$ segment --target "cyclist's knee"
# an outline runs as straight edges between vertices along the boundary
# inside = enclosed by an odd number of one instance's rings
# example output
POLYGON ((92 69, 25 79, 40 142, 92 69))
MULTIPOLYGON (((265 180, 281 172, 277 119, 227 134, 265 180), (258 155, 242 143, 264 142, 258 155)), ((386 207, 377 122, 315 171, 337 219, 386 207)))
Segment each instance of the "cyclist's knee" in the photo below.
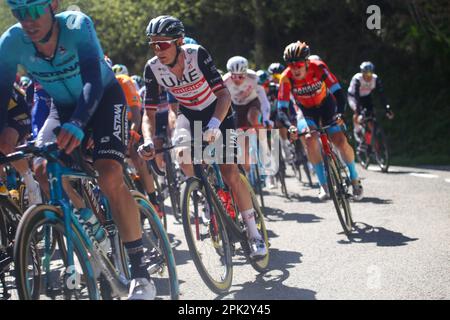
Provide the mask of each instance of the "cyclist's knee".
POLYGON ((225 183, 232 189, 237 189, 239 185, 240 179, 239 171, 237 165, 225 165, 221 168, 221 172, 225 183))
POLYGON ((98 180, 101 190, 107 195, 117 194, 117 190, 124 184, 122 167, 120 163, 114 160, 101 159, 95 162, 95 169, 99 172, 99 176, 98 180))

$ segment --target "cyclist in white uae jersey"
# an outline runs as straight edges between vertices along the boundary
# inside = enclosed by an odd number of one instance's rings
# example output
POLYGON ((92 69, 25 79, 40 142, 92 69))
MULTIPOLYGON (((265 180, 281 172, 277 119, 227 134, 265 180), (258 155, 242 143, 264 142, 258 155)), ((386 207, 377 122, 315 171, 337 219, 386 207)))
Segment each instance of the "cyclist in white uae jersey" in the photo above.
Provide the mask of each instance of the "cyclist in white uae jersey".
MULTIPOLYGON (((212 142, 220 136, 227 137, 227 133, 234 132, 234 124, 231 117, 230 106, 231 98, 208 52, 202 46, 190 44, 183 46, 184 27, 181 21, 171 16, 160 16, 151 20, 146 31, 151 46, 156 56, 147 62, 145 67, 144 76, 146 87, 145 108, 154 108, 159 102, 159 91, 158 86, 162 86, 178 100, 180 105, 177 121, 177 130, 183 128, 192 135, 194 127, 194 122, 200 122, 201 128, 207 129, 203 136, 206 141, 212 142)), ((239 177, 238 165, 228 162, 220 165, 223 178, 234 194, 241 214, 248 228, 251 256, 266 256, 267 250, 264 241, 257 228, 255 220, 255 213, 250 195, 244 183, 239 177)), ((143 132, 145 143, 138 149, 145 160, 154 157, 154 150, 151 135, 151 128, 152 124, 146 121, 144 115, 143 132)), ((231 147, 235 150, 235 139, 231 138, 231 147)), ((184 164, 185 173, 192 175, 192 168, 189 173, 184 164)), ((227 140, 224 149, 228 149, 230 145, 227 140)), ((223 155, 229 160, 224 151, 223 155)), ((219 152, 224 150, 215 150, 219 152)))
MULTIPOLYGON (((239 56, 234 56, 228 60, 227 65, 228 73, 224 75, 223 79, 225 84, 230 92, 232 101, 232 107, 235 113, 236 127, 243 130, 256 129, 256 133, 265 126, 270 128, 274 125, 270 118, 270 104, 264 88, 258 84, 258 78, 255 71, 248 68, 248 62, 246 58, 239 56), (259 119, 262 113, 262 125, 259 119)), ((265 159, 269 154, 266 135, 257 135, 260 139, 259 144, 262 149, 265 159)), ((244 141, 244 149, 246 161, 244 167, 247 172, 250 170, 249 145, 249 141, 244 141)), ((273 181, 268 177, 267 185, 273 185, 273 181)), ((271 160, 269 163, 273 163, 271 160)))

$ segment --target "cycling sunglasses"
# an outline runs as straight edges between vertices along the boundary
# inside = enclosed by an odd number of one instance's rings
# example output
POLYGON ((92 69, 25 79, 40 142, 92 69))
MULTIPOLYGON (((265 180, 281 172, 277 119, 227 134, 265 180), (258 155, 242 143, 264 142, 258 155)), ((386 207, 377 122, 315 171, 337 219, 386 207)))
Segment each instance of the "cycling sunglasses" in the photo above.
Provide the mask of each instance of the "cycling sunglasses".
POLYGON ((50 7, 50 4, 38 4, 34 5, 11 10, 16 19, 20 21, 26 20, 28 16, 29 18, 30 16, 31 20, 36 20, 48 12, 49 12, 48 8, 50 7))
POLYGON ((296 61, 298 62, 293 62, 288 65, 292 68, 301 68, 305 66, 306 64, 306 62, 304 61, 296 61))
POLYGON ((170 48, 172 44, 176 42, 179 39, 171 39, 173 40, 159 41, 150 41, 149 44, 153 50, 164 51, 170 48))
POLYGON ((231 74, 231 78, 234 80, 241 80, 245 78, 245 74, 231 74))

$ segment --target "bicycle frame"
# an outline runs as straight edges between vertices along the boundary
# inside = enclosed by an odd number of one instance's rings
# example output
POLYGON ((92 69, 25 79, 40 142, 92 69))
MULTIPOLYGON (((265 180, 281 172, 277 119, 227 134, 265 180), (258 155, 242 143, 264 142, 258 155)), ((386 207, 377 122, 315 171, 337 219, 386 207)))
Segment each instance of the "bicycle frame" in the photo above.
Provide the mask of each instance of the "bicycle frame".
MULTIPOLYGON (((94 282, 97 275, 94 271, 94 268, 99 266, 102 273, 111 286, 113 297, 118 296, 125 296, 128 292, 128 281, 123 273, 120 272, 111 262, 99 245, 93 235, 90 235, 86 227, 81 224, 73 213, 74 208, 63 193, 62 178, 65 176, 80 179, 87 179, 91 178, 87 174, 63 166, 54 159, 48 158, 47 166, 47 170, 50 192, 50 204, 61 208, 63 213, 64 230, 67 243, 67 260, 68 266, 74 266, 74 247, 71 239, 75 232, 81 236, 84 245, 90 254, 94 265, 93 267, 88 258, 84 261, 88 268, 88 275, 94 282), (71 227, 74 226, 75 230, 71 227)), ((48 230, 46 230, 46 237, 45 244, 46 250, 45 267, 48 271, 50 261, 48 256, 49 246, 49 239, 48 230)), ((106 203, 106 221, 112 221, 111 211, 106 203)), ((113 243, 111 243, 113 250, 115 249, 113 243)))
MULTIPOLYGON (((226 209, 224 207, 225 213, 223 215, 219 213, 221 218, 225 223, 229 236, 231 242, 239 242, 245 240, 246 236, 245 232, 238 229, 235 223, 230 216, 226 213, 226 209)), ((212 200, 213 196, 212 195, 213 191, 203 169, 203 164, 194 164, 194 172, 196 177, 200 179, 202 183, 205 188, 206 195, 208 203, 214 203, 212 200)), ((225 188, 225 184, 223 180, 221 175, 219 166, 215 163, 211 164, 214 171, 219 187, 223 189, 225 188)), ((213 210, 211 214, 211 218, 217 213, 213 210)), ((216 211, 220 213, 220 210, 216 211)))

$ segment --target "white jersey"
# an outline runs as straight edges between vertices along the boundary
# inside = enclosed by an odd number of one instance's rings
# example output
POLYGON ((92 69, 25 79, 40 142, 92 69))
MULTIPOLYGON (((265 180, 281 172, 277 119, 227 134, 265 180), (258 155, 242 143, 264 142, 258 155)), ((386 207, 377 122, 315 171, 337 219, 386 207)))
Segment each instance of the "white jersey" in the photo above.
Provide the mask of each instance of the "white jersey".
POLYGON ((268 99, 265 91, 262 86, 258 85, 256 72, 248 68, 246 76, 242 84, 238 86, 232 81, 230 72, 229 72, 223 76, 224 82, 230 93, 232 101, 235 106, 241 106, 249 104, 253 100, 259 98, 261 105, 261 109, 263 116, 263 121, 269 120, 270 114, 270 103, 268 99))
POLYGON ((362 73, 358 73, 353 76, 350 85, 348 89, 348 93, 353 96, 356 94, 356 89, 359 85, 359 96, 362 97, 367 96, 376 88, 377 84, 377 80, 378 78, 376 74, 372 74, 372 79, 369 81, 365 81, 363 77, 362 73))
POLYGON ((185 65, 182 79, 178 79, 169 69, 166 65, 162 64, 156 56, 147 62, 144 73, 144 78, 146 85, 145 108, 153 108, 161 103, 159 88, 161 86, 173 95, 181 105, 191 110, 201 111, 211 105, 216 101, 216 96, 214 92, 224 88, 223 82, 208 52, 202 47, 198 45, 183 45, 182 48, 185 55, 185 65))

